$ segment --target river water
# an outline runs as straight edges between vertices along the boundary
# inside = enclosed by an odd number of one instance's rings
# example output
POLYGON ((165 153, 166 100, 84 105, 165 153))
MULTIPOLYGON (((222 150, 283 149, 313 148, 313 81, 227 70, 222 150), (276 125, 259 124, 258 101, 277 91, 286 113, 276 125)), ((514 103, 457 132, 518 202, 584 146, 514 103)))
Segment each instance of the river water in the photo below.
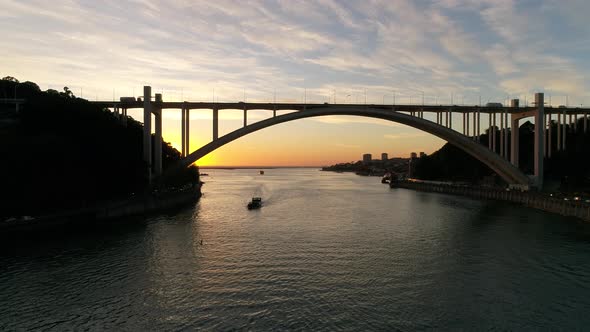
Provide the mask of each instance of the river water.
POLYGON ((60 231, 4 241, 0 258, 0 330, 190 330, 401 330, 434 329, 499 330, 544 329, 581 330, 590 327, 590 224, 509 204, 391 188, 379 183, 379 178, 324 172, 313 169, 268 169, 260 176, 257 170, 208 170, 201 200, 193 206, 157 216, 67 233, 60 231), (246 205, 251 196, 263 196, 264 206, 259 210, 247 211, 246 205))

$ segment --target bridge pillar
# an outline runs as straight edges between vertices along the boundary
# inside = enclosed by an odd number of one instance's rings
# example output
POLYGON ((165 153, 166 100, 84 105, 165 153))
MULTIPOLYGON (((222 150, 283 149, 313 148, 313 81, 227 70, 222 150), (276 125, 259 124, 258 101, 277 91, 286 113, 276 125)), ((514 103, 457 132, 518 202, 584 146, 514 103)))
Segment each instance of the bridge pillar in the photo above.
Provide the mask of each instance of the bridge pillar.
POLYGON ((214 140, 218 139, 218 109, 213 109, 213 140, 214 140))
POLYGON ((494 112, 492 116, 492 124, 493 122, 492 129, 492 149, 496 154, 497 152, 496 146, 497 140, 497 134, 496 117, 496 113, 494 112))
POLYGON ((562 136, 563 134, 562 141, 562 150, 565 150, 566 148, 567 127, 566 121, 566 113, 564 110, 563 115, 563 121, 562 136))
POLYGON ((505 128, 504 119, 504 114, 503 109, 500 113, 500 155, 503 159, 505 156, 505 149, 504 151, 505 146, 504 137, 505 139, 504 132, 505 128))
POLYGON ((246 127, 247 125, 247 111, 245 108, 243 111, 243 126, 246 127))
POLYGON ((547 154, 548 158, 551 158, 552 154, 552 115, 550 114, 548 114, 548 128, 547 132, 548 136, 547 141, 547 154))
MULTIPOLYGON (((511 162, 514 166, 519 167, 519 120, 514 113, 511 116, 511 162)), ((511 99, 510 107, 516 108, 519 107, 519 99, 511 99)))
POLYGON ((462 125, 463 125, 462 129, 463 135, 466 135, 466 118, 465 113, 462 113, 462 121, 463 121, 462 125))
POLYGON ((489 126, 488 131, 488 149, 492 150, 492 113, 488 113, 488 122, 489 126))
POLYGON ((186 109, 185 110, 185 138, 184 136, 185 144, 185 151, 186 155, 190 155, 190 109, 188 108, 186 109))
POLYGON ((452 129, 452 110, 453 109, 449 110, 449 128, 452 129))
POLYGON ((470 137, 470 114, 468 113, 466 113, 466 136, 470 137))
POLYGON ((504 121, 505 125, 504 132, 504 158, 508 160, 509 158, 509 146, 508 133, 509 135, 508 126, 508 110, 506 109, 504 109, 504 121))
POLYGON ((184 157, 186 156, 186 149, 185 145, 186 141, 185 139, 186 135, 186 126, 185 128, 186 122, 186 116, 185 107, 181 108, 181 156, 184 157))
POLYGON ((557 148, 556 146, 557 151, 561 151, 562 150, 561 146, 562 138, 561 130, 562 132, 561 123, 561 113, 558 113, 557 116, 557 148))
POLYGON ((577 132, 578 130, 577 126, 578 128, 578 115, 576 112, 574 115, 574 132, 578 133, 577 132))
POLYGON ((151 177, 151 167, 152 163, 151 148, 151 115, 152 111, 151 94, 151 86, 144 86, 144 97, 143 102, 144 106, 143 123, 143 157, 144 161, 147 165, 148 173, 150 179, 151 177))
POLYGON ((544 166, 543 164, 544 160, 543 156, 544 148, 544 94, 542 93, 535 93, 535 101, 537 109, 535 116, 534 148, 534 174, 536 178, 537 182, 537 186, 540 190, 543 186, 543 182, 544 166))
POLYGON ((584 113, 583 128, 583 132, 586 133, 587 131, 587 113, 584 113))
POLYGON ((155 94, 155 102, 156 106, 154 110, 155 118, 155 126, 154 159, 154 173, 158 176, 162 174, 162 109, 161 105, 162 101, 162 94, 155 94))
POLYGON ((479 126, 481 122, 481 113, 478 109, 475 114, 477 114, 477 131, 476 129, 477 135, 476 133, 475 138, 478 142, 479 141, 479 137, 480 133, 479 126))

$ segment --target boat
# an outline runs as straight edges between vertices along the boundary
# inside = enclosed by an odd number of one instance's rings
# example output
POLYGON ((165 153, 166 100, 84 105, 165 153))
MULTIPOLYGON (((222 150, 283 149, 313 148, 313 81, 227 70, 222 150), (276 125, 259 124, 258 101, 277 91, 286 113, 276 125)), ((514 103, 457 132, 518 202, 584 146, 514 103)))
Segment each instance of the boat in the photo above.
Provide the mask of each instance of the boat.
POLYGON ((248 203, 247 207, 249 210, 262 208, 261 207, 262 205, 262 201, 261 197, 253 197, 251 202, 248 203))
POLYGON ((260 175, 264 175, 264 171, 262 170, 260 170, 259 173, 260 175))

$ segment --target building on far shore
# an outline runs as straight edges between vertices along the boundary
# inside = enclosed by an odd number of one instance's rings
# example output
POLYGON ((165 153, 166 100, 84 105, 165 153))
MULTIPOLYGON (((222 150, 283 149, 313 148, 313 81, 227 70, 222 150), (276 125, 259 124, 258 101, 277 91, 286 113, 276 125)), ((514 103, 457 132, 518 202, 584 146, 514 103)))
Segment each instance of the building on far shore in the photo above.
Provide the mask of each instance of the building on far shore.
POLYGON ((388 159, 388 154, 386 153, 382 153, 381 156, 381 160, 383 161, 387 161, 388 159))
POLYGON ((370 163, 372 159, 372 155, 370 154, 363 154, 362 159, 364 164, 368 164, 370 163))
POLYGON ((410 157, 412 159, 418 158, 417 157, 417 153, 415 152, 411 152, 410 157))
POLYGON ((425 152, 420 152, 419 154, 420 158, 426 157, 427 156, 425 152))

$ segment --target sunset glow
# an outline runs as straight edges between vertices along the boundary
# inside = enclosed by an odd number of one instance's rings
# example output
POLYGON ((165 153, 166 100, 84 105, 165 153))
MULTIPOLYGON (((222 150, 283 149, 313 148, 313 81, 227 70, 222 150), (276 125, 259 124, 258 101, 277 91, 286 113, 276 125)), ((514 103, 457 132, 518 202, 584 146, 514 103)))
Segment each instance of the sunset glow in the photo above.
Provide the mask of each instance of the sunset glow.
MULTIPOLYGON (((566 7, 559 1, 547 0, 538 2, 447 0, 417 2, 408 0, 364 2, 265 2, 201 1, 193 2, 173 1, 162 3, 156 1, 104 2, 100 6, 78 1, 58 2, 49 8, 40 1, 23 1, 0 0, 0 31, 4 74, 39 83, 42 89, 69 87, 77 95, 92 100, 116 100, 122 96, 140 96, 143 85, 150 85, 168 101, 240 101, 393 104, 477 104, 489 102, 505 102, 510 98, 520 98, 523 104, 530 103, 534 92, 545 92, 547 102, 553 105, 582 105, 590 103, 589 82, 581 73, 590 71, 590 61, 578 55, 588 53, 590 35, 585 14, 590 9, 586 1, 569 1, 566 7)), ((358 160, 362 154, 387 152, 391 156, 406 156, 413 151, 431 153, 441 147, 445 142, 414 129, 381 121, 361 118, 332 117, 305 120, 270 128, 235 141, 199 161, 199 165, 322 165, 358 160)), ((194 109, 191 113, 191 151, 211 141, 211 111, 194 109)), ((166 110, 164 117, 164 139, 179 148, 180 110, 166 110)), ((242 123, 242 111, 221 111, 220 134, 239 128, 242 123)), ((251 111, 249 123, 270 116, 268 111, 251 111)), ((140 110, 128 112, 141 122, 140 110)))

